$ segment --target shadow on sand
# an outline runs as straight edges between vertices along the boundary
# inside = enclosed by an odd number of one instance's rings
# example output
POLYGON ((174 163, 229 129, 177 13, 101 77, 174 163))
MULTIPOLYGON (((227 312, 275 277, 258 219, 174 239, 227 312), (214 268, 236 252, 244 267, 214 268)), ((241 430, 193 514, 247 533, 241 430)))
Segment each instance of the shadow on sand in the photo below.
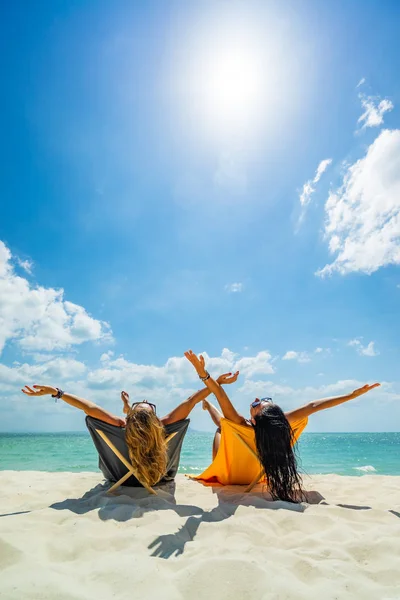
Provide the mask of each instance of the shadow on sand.
POLYGON ((213 494, 217 495, 218 506, 208 511, 204 511, 198 516, 190 516, 183 525, 176 533, 158 536, 148 547, 152 552, 152 556, 168 559, 172 556, 178 556, 184 552, 186 543, 192 541, 202 523, 216 523, 227 519, 234 515, 239 506, 251 506, 258 509, 277 510, 281 509, 303 513, 309 504, 320 504, 324 497, 318 492, 314 491, 306 492, 306 502, 298 503, 292 503, 280 501, 273 501, 271 496, 263 490, 263 485, 253 489, 251 493, 247 494, 243 492, 243 486, 225 486, 216 487, 210 486, 213 494))
POLYGON ((186 543, 193 540, 202 522, 210 523, 223 521, 233 516, 239 506, 252 506, 258 509, 283 509, 298 512, 304 512, 309 504, 319 504, 324 498, 317 492, 307 492, 307 502, 296 504, 279 501, 273 501, 269 494, 263 491, 262 486, 257 487, 249 494, 244 494, 242 486, 210 487, 210 492, 217 496, 218 505, 210 510, 205 510, 199 506, 188 504, 177 504, 175 497, 175 481, 157 487, 157 496, 151 496, 142 488, 123 487, 114 495, 106 495, 109 484, 99 484, 87 492, 80 498, 73 498, 52 504, 50 508, 57 510, 68 510, 78 514, 84 514, 97 509, 100 520, 112 519, 121 522, 134 518, 139 518, 149 511, 172 510, 180 517, 187 519, 177 532, 159 536, 148 546, 152 556, 166 558, 183 554, 186 543))
MULTIPOLYGON (((52 504, 50 508, 57 510, 68 510, 78 514, 84 514, 96 510, 100 519, 105 521, 111 519, 120 522, 125 522, 133 518, 141 518, 146 512, 165 510, 174 510, 179 517, 187 518, 177 532, 158 536, 148 546, 152 556, 166 559, 183 554, 186 544, 194 539, 199 528, 202 523, 214 523, 223 521, 233 516, 239 506, 250 506, 260 509, 277 510, 281 509, 299 512, 304 512, 310 504, 319 504, 327 506, 331 506, 318 491, 307 491, 305 502, 296 504, 280 501, 273 501, 270 495, 264 491, 261 485, 254 488, 250 494, 245 494, 241 486, 210 487, 210 491, 217 496, 218 505, 210 510, 205 510, 199 506, 190 504, 177 504, 175 497, 175 481, 157 487, 157 496, 151 496, 142 488, 122 487, 116 494, 107 495, 110 484, 99 484, 87 492, 80 498, 73 498, 52 504)), ((370 510, 371 506, 347 504, 337 504, 335 506, 352 510, 370 510)), ((395 516, 400 518, 400 513, 393 510, 388 510, 395 516)), ((194 485, 202 485, 198 482, 194 485)))

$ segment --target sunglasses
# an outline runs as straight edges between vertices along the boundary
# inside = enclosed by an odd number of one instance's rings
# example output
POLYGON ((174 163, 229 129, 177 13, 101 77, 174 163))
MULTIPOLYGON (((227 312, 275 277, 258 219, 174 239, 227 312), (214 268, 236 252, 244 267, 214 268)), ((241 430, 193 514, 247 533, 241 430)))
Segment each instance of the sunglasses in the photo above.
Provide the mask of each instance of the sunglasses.
POLYGON ((136 402, 132 403, 131 408, 131 410, 133 410, 135 406, 142 404, 146 404, 149 406, 150 406, 154 413, 156 413, 156 405, 148 402, 146 401, 139 401, 141 402, 136 402))
POLYGON ((272 398, 270 397, 266 397, 259 399, 251 403, 251 407, 254 408, 255 408, 260 405, 261 405, 261 403, 265 401, 270 402, 272 402, 272 398))

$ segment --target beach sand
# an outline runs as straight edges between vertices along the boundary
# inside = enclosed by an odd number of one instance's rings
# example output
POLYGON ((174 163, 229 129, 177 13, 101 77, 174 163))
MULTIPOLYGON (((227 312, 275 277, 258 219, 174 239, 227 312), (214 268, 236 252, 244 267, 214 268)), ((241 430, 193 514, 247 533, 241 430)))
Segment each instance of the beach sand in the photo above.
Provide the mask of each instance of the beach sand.
POLYGON ((306 489, 317 491, 312 499, 316 504, 293 505, 265 500, 260 487, 247 496, 240 487, 212 488, 178 475, 175 485, 164 486, 157 497, 150 497, 142 489, 124 488, 117 495, 110 497, 105 494, 100 474, 89 473, 0 472, 0 597, 9 600, 69 600, 148 599, 177 600, 187 598, 210 600, 240 599, 293 600, 359 598, 365 600, 400 600, 400 477, 369 475, 358 477, 343 477, 334 475, 314 476, 305 480, 306 489))

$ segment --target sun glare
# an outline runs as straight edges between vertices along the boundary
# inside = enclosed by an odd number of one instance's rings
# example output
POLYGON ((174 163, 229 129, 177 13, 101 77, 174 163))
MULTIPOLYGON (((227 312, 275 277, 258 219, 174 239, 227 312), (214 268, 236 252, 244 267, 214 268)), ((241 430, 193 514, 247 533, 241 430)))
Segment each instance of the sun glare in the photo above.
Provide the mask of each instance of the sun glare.
POLYGON ((235 31, 214 38, 209 35, 204 37, 202 45, 192 57, 191 74, 187 79, 189 89, 196 121, 214 138, 242 137, 249 134, 254 129, 259 118, 265 87, 265 72, 262 67, 263 53, 243 32, 235 31))
POLYGON ((237 16, 222 14, 205 19, 201 23, 197 23, 190 32, 187 28, 185 37, 181 41, 172 67, 170 83, 180 99, 180 105, 176 107, 181 114, 188 118, 187 124, 209 141, 228 143, 233 139, 237 142, 247 140, 257 131, 265 118, 272 97, 271 91, 274 87, 279 59, 279 52, 275 52, 273 59, 271 52, 274 47, 273 36, 267 34, 265 26, 260 27, 253 17, 243 19, 237 16))
POLYGON ((257 115, 259 101, 262 94, 262 73, 259 67, 259 57, 252 49, 232 43, 216 49, 215 54, 206 56, 203 64, 199 70, 198 90, 199 104, 204 113, 207 122, 220 129, 232 128, 237 130, 250 125, 257 115))
POLYGON ((175 136, 178 130, 182 131, 187 145, 192 144, 197 151, 212 151, 229 153, 233 149, 249 157, 257 155, 258 149, 287 125, 299 105, 299 99, 306 89, 303 84, 301 63, 302 49, 298 42, 297 30, 278 18, 268 9, 261 6, 256 11, 248 9, 244 3, 228 5, 224 3, 215 11, 193 14, 180 22, 179 29, 175 29, 171 44, 170 66, 166 88, 174 115, 175 136))

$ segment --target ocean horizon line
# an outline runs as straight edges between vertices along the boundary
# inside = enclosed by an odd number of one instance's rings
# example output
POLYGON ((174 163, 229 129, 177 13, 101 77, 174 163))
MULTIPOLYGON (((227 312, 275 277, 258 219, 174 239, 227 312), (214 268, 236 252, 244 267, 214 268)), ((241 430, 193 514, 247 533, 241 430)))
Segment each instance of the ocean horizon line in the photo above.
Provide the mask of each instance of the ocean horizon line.
MULTIPOLYGON (((5 431, 0 430, 0 435, 20 435, 33 434, 37 435, 56 434, 61 434, 65 435, 70 434, 88 434, 87 430, 84 429, 80 430, 67 430, 45 431, 25 430, 5 431)), ((362 430, 356 431, 307 431, 302 435, 340 435, 363 434, 383 434, 400 433, 400 429, 398 430, 384 431, 366 431, 362 430)), ((188 432, 206 434, 210 433, 211 434, 215 432, 215 430, 198 430, 189 427, 188 432)))

